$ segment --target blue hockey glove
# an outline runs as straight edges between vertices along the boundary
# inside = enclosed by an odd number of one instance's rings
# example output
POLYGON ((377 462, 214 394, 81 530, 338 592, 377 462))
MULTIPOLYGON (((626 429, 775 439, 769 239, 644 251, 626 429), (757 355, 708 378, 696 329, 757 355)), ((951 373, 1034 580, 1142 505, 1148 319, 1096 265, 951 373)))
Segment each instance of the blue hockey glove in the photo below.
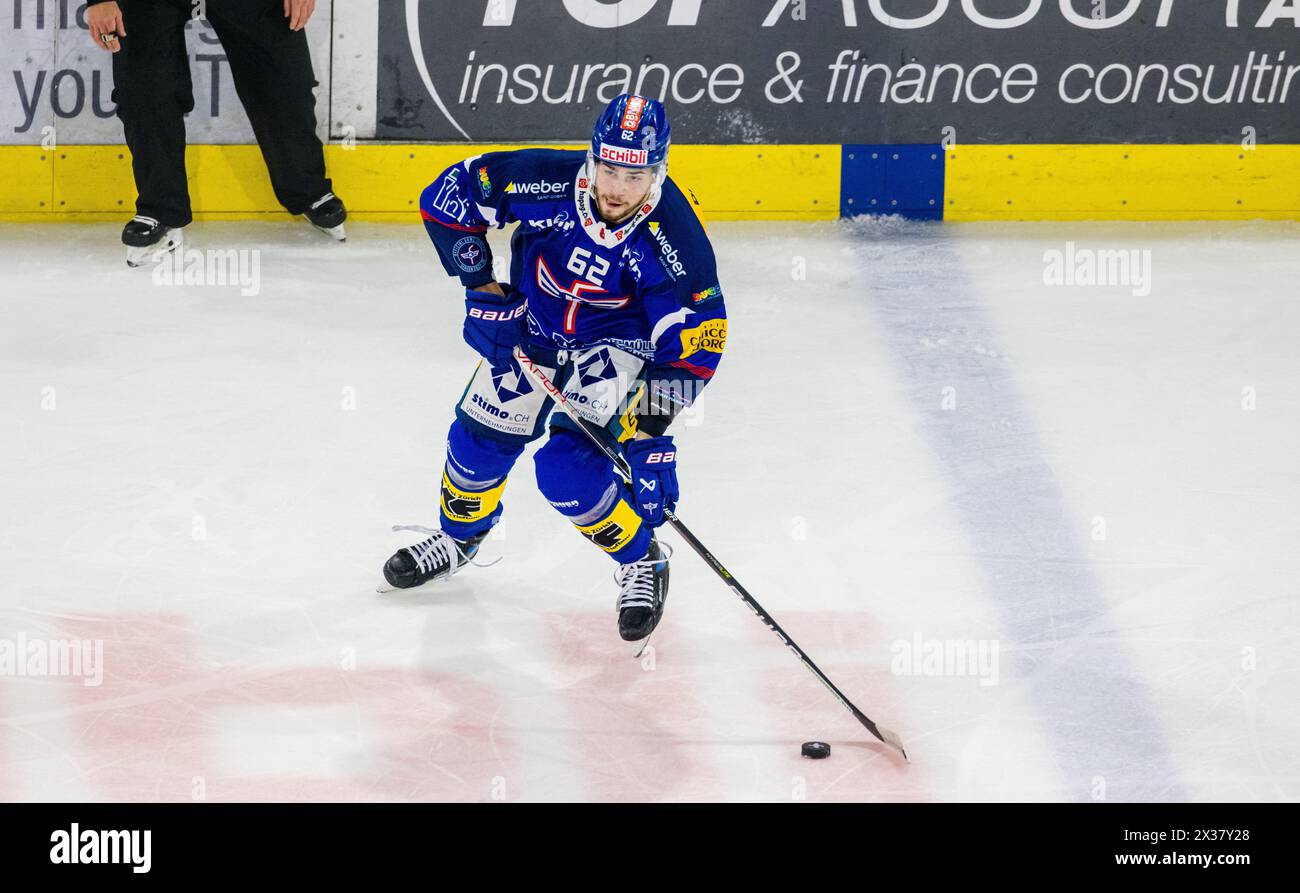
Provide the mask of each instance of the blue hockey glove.
POLYGON ((638 514, 652 527, 658 527, 665 521, 664 509, 674 510, 680 493, 676 472, 676 450, 671 436, 660 436, 646 439, 634 439, 628 442, 625 448, 625 455, 632 473, 633 505, 638 514))
POLYGON ((515 347, 526 339, 527 331, 527 303, 521 295, 507 292, 505 297, 472 289, 466 289, 466 315, 463 332, 465 342, 493 365, 499 365, 509 360, 515 347))

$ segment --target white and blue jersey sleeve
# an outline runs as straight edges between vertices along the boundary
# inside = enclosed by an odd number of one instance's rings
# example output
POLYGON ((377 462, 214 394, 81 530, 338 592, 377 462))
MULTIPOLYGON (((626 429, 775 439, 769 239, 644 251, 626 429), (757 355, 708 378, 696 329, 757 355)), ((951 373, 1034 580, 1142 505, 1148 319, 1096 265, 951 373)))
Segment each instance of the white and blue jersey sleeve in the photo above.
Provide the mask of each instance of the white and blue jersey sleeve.
POLYGON ((421 217, 448 274, 459 277, 466 288, 482 285, 493 280, 492 256, 485 234, 489 227, 499 228, 522 218, 530 205, 564 196, 573 199, 569 173, 586 157, 583 152, 537 149, 487 153, 467 159, 448 168, 423 190, 419 201, 421 217))

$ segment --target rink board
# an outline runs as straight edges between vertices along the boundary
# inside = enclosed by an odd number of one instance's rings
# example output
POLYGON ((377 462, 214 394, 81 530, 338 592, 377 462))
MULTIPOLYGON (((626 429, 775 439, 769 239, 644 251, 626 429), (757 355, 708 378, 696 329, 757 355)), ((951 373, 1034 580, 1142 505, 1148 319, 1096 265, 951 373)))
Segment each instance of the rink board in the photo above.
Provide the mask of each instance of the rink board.
MULTIPOLYGON (((1300 219, 1300 145, 1263 145, 1249 149, 1234 145, 959 145, 943 149, 933 146, 744 145, 683 145, 673 149, 673 178, 697 194, 707 220, 818 220, 877 213, 959 221, 1051 220, 1300 219)), ((46 149, 39 146, 0 146, 8 183, 0 198, 0 219, 12 221, 116 220, 133 211, 134 193, 129 154, 121 145, 72 145, 46 149)), ((420 191, 444 167, 478 152, 517 147, 508 145, 358 143, 326 146, 327 162, 335 187, 357 220, 399 220, 414 212, 420 191)), ((258 147, 245 145, 193 145, 186 154, 196 220, 287 218, 274 199, 258 147)))
POLYGON ((1300 219, 1300 145, 1262 145, 1249 150, 1237 145, 1035 145, 1013 146, 968 145, 951 148, 946 157, 946 219, 961 221, 1000 220, 1082 220, 1279 219, 1300 219))
MULTIPOLYGON (((839 145, 765 146, 677 146, 673 152, 672 177, 699 197, 706 219, 825 220, 840 216, 839 145)), ((26 146, 0 146, 0 156, 13 181, 0 197, 0 220, 115 220, 134 212, 135 192, 128 154, 124 146, 62 146, 52 150, 26 146)), ((416 213, 419 194, 444 168, 466 157, 488 151, 519 148, 523 145, 409 144, 327 145, 327 170, 355 220, 399 220, 416 213)), ((288 217, 275 199, 257 146, 195 145, 187 148, 187 168, 195 217, 199 220, 288 217)))

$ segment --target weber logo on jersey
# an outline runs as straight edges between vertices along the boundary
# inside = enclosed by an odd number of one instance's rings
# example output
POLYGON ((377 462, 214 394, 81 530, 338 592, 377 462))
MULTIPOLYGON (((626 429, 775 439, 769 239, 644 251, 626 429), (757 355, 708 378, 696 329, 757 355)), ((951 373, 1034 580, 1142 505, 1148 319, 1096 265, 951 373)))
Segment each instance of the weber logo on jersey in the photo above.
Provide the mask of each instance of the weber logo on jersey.
POLYGON ((647 226, 659 247, 662 264, 675 278, 681 278, 686 272, 677 249, 673 247, 662 232, 657 221, 651 221, 647 226))
POLYGON ((506 194, 546 195, 564 193, 568 188, 569 182, 551 182, 541 181, 529 183, 518 183, 512 182, 508 184, 505 190, 506 194))

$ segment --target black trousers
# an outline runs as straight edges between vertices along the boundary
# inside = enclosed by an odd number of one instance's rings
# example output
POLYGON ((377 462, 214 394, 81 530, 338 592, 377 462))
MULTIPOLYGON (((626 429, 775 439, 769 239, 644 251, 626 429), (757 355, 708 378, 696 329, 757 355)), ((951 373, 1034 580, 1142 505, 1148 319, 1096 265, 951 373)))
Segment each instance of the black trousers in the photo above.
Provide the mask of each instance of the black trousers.
MULTIPOLYGON (((277 200, 291 213, 301 213, 332 188, 326 175, 322 144, 315 133, 314 76, 305 31, 290 31, 281 0, 207 0, 206 14, 224 48, 236 89, 259 144, 277 200)), ((191 0, 120 0, 126 34, 121 40, 121 50, 113 56, 114 97, 130 151, 138 196, 136 213, 157 219, 166 226, 185 226, 193 220, 185 172, 185 114, 195 107, 184 32, 193 7, 191 0)))

